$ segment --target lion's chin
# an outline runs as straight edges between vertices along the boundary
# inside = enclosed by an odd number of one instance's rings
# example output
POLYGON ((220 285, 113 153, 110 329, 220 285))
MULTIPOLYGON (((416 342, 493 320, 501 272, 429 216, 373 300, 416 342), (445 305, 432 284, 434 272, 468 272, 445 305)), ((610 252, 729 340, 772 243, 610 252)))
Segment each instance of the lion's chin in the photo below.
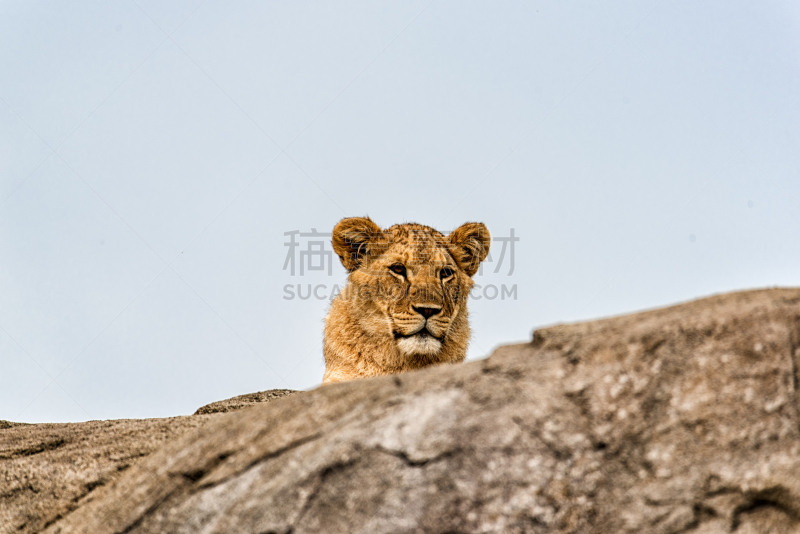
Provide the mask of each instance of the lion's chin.
POLYGON ((402 353, 409 356, 414 355, 435 355, 442 349, 442 343, 438 339, 430 335, 415 335, 401 338, 397 340, 397 346, 402 353))

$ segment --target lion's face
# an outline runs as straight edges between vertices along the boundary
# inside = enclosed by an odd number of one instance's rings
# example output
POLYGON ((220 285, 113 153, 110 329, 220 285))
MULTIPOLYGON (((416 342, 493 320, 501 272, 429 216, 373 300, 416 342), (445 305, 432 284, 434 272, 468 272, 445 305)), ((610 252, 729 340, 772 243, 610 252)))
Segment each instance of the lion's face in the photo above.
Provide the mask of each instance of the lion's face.
MULTIPOLYGON (((471 277, 488 251, 489 234, 482 224, 467 228, 463 227, 447 237, 432 228, 415 224, 396 225, 384 231, 375 226, 367 231, 340 223, 334 231, 334 247, 345 265, 351 271, 347 293, 343 297, 351 300, 362 330, 372 338, 383 338, 394 345, 401 356, 432 361, 444 349, 457 326, 467 297, 473 284, 471 277)), ((466 317, 461 317, 464 331, 468 332, 466 317)))
POLYGON ((351 280, 366 312, 378 320, 367 319, 365 326, 374 334, 382 332, 393 337, 400 352, 406 355, 432 355, 440 352, 452 321, 457 318, 460 308, 460 297, 467 294, 472 285, 472 280, 461 271, 444 244, 430 230, 423 228, 392 227, 390 243, 385 252, 353 273, 351 280))

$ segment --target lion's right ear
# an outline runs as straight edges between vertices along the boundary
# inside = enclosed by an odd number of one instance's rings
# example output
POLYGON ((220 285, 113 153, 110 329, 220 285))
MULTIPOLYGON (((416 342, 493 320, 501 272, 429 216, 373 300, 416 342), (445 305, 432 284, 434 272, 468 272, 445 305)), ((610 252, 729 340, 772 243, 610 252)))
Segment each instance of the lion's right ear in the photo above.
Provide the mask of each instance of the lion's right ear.
POLYGON ((491 242, 491 238, 488 230, 483 223, 470 222, 464 224, 451 233, 449 238, 453 246, 452 252, 454 258, 459 265, 471 278, 478 270, 480 263, 487 257, 491 242))
POLYGON ((359 268, 369 256, 376 257, 388 248, 388 237, 377 224, 367 217, 343 218, 333 229, 332 242, 334 250, 347 270, 351 272, 359 268))

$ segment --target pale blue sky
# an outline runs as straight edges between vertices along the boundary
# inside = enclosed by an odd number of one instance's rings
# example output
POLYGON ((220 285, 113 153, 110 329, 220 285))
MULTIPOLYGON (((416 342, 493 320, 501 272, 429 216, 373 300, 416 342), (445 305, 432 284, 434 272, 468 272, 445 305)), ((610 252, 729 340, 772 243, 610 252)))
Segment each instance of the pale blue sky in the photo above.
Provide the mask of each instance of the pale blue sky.
POLYGON ((499 344, 526 340, 537 326, 632 312, 725 291, 800 284, 800 12, 797 2, 702 2, 679 0, 540 2, 266 2, 218 0, 47 2, 0 1, 0 419, 34 422, 179 415, 212 401, 262 389, 316 387, 323 373, 321 337, 328 299, 286 300, 285 286, 319 287, 323 296, 346 279, 343 267, 293 276, 284 269, 287 230, 329 232, 341 217, 367 214, 383 226, 411 220, 449 231, 466 221, 484 221, 495 236, 518 235, 513 275, 494 271, 501 243, 477 283, 517 288, 517 299, 476 299, 469 303, 475 335, 469 358, 483 358, 499 344))

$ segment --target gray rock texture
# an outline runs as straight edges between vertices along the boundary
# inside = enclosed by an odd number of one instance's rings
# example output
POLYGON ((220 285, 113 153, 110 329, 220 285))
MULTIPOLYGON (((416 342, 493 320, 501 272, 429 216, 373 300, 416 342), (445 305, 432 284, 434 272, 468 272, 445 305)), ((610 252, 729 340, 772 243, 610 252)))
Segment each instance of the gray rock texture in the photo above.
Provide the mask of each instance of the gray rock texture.
POLYGON ((199 415, 215 413, 224 413, 266 402, 278 399, 299 392, 296 390, 278 389, 259 392, 241 395, 225 400, 216 402, 203 406, 196 411, 193 415, 199 415))
POLYGON ((579 324, 536 330, 532 343, 502 347, 486 360, 401 375, 335 384, 232 413, 216 414, 205 425, 166 444, 93 493, 93 498, 47 528, 47 533, 370 533, 623 533, 800 533, 800 418, 798 414, 798 361, 800 357, 800 289, 774 289, 717 296, 661 310, 579 324))
POLYGON ((199 408, 195 416, 140 420, 92 421, 86 423, 44 424, 31 425, 0 420, 0 534, 36 534, 95 497, 94 491, 118 478, 125 470, 169 441, 201 426, 218 416, 204 415, 232 411, 275 399, 293 393, 289 390, 272 390, 240 396, 199 408))
POLYGON ((94 421, 83 423, 20 425, 11 423, 4 425, 0 421, 0 534, 31 534, 39 532, 92 499, 97 489, 117 478, 134 463, 162 446, 169 440, 206 423, 212 416, 140 420, 94 421))

